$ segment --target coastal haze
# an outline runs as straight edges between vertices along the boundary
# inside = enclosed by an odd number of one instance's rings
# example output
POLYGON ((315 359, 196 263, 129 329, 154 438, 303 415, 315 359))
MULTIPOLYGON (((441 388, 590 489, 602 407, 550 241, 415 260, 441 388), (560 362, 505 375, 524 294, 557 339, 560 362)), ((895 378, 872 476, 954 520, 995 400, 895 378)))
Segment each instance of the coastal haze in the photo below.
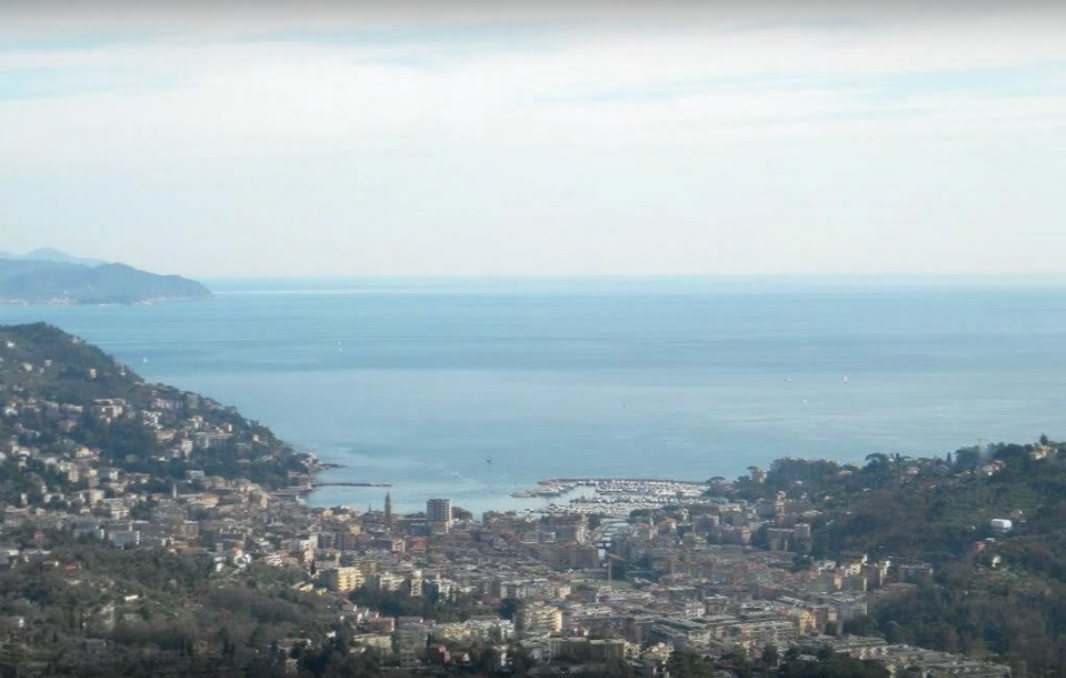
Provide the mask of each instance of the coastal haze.
MULTIPOLYGON (((148 379, 202 392, 267 423, 281 438, 346 468, 323 472, 320 481, 389 483, 397 511, 423 511, 427 498, 443 496, 472 511, 535 507, 547 500, 511 499, 510 494, 552 477, 655 477, 694 480, 742 475, 750 464, 765 467, 778 457, 823 457, 860 464, 872 452, 941 456, 958 448, 989 441, 1032 440, 1041 434, 1062 438, 1060 376, 1066 368, 1066 302, 1060 282, 996 285, 987 280, 901 284, 682 278, 622 279, 516 279, 323 281, 285 287, 284 283, 215 283, 215 300, 144 306, 0 308, 0 324, 47 320, 111 352, 148 379)), ((311 505, 382 506, 385 488, 327 487, 308 497, 311 505)))

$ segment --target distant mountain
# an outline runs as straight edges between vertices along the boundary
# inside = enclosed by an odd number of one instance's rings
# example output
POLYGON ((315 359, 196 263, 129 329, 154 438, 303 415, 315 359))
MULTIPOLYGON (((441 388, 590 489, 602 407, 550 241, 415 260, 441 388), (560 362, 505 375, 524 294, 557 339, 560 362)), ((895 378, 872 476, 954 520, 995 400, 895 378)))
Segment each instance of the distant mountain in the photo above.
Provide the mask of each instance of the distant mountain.
POLYGON ((15 304, 64 304, 139 303, 170 300, 186 300, 210 298, 212 293, 198 282, 174 275, 164 276, 145 272, 123 264, 111 263, 81 263, 95 261, 75 258, 55 250, 38 250, 25 256, 14 258, 0 258, 0 303, 15 304))
POLYGON ((19 258, 27 260, 84 265, 92 267, 103 265, 110 262, 95 259, 83 258, 72 256, 53 248, 40 248, 20 257, 9 256, 8 258, 19 258))

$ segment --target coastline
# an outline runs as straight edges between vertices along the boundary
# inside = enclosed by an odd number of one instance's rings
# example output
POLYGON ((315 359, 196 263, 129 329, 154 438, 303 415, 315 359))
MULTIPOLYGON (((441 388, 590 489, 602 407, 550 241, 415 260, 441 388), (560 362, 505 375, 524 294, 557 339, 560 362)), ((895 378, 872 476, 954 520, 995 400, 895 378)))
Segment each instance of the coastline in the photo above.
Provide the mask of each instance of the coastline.
MULTIPOLYGON (((539 507, 556 498, 522 500, 509 496, 546 478, 659 476, 675 479, 736 478, 750 464, 765 468, 781 455, 855 462, 868 452, 897 451, 914 456, 943 455, 976 436, 993 440, 1023 439, 1036 431, 1064 438, 1058 416, 1061 328, 1051 321, 1005 344, 982 332, 978 341, 963 346, 941 333, 927 351, 903 353, 845 335, 833 351, 813 350, 810 341, 838 329, 817 299, 742 299, 753 307, 746 323, 709 327, 695 311, 706 304, 732 319, 734 295, 711 295, 665 307, 663 346, 642 344, 642 330, 653 318, 642 310, 630 319, 605 295, 593 298, 598 307, 622 319, 605 326, 605 350, 594 351, 576 338, 600 336, 575 319, 586 303, 564 298, 537 307, 549 324, 528 333, 547 352, 534 356, 525 352, 512 304, 486 297, 471 309, 461 298, 433 295, 462 326, 433 349, 417 340, 429 299, 323 296, 293 301, 284 295, 219 296, 212 304, 163 304, 141 307, 0 307, 9 322, 45 319, 71 329, 155 381, 211 395, 264 422, 298 449, 313 449, 323 458, 311 471, 318 480, 392 481, 395 508, 417 511, 427 497, 451 497, 457 505, 539 507), (683 341, 685 336, 707 337, 716 350, 683 341), (595 370, 566 371, 579 359, 590 359, 595 370), (1011 371, 975 369, 975 364, 1011 365, 1011 371), (809 369, 795 365, 800 358, 811 361, 809 369), (780 323, 787 332, 766 334, 780 323), (995 414, 1007 404, 1009 417, 995 414), (267 317, 277 324, 256 325, 267 317)), ((960 321, 949 309, 961 306, 946 292, 938 305, 907 293, 904 331, 891 335, 901 348, 960 321)), ((324 489, 308 497, 309 505, 380 505, 386 492, 324 489)), ((1060 302, 1028 294, 1010 302, 1026 315, 1062 319, 1060 302)), ((983 327, 1000 320, 998 300, 977 296, 973 313, 983 327)), ((896 318, 882 297, 861 295, 853 301, 872 316, 896 318)), ((862 317, 862 335, 895 329, 862 317)))

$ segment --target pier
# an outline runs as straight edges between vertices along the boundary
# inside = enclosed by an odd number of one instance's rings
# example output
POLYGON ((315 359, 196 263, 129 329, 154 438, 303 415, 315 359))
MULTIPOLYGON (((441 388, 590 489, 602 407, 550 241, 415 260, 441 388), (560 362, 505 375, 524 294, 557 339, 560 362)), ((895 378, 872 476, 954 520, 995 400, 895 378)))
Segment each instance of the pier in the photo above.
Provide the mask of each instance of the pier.
POLYGON ((314 491, 319 488, 324 487, 351 487, 374 488, 378 487, 387 488, 392 487, 391 483, 351 482, 317 482, 313 483, 297 485, 274 491, 272 495, 279 498, 299 498, 314 491))

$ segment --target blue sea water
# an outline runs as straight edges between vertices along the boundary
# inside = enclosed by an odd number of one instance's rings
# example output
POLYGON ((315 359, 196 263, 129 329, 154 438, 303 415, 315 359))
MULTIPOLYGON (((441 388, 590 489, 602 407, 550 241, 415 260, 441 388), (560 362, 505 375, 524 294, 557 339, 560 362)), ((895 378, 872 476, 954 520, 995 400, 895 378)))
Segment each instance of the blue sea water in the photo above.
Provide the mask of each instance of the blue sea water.
MULTIPOLYGON (((0 324, 46 320, 105 348, 149 379, 204 393, 267 423, 283 439, 347 467, 323 473, 322 480, 388 482, 399 511, 420 510, 428 497, 443 496, 476 512, 529 505, 508 495, 547 477, 600 476, 694 479, 735 476, 784 456, 812 456, 859 462, 872 451, 937 456, 982 439, 1019 441, 1066 436, 1062 407, 1066 393, 1066 287, 1049 286, 805 284, 699 279, 466 280, 363 280, 304 283, 219 283, 212 301, 125 307, 0 307, 0 324)), ((309 498, 313 505, 381 505, 385 489, 323 488, 309 498)))

